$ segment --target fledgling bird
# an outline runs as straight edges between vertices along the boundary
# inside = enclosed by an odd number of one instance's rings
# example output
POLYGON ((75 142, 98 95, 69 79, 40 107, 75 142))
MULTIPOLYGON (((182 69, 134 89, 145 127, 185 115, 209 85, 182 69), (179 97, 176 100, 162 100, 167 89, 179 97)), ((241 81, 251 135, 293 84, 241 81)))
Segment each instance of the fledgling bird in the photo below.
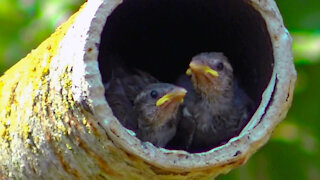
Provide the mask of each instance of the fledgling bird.
POLYGON ((238 86, 236 81, 233 76, 233 69, 227 58, 222 53, 214 52, 204 52, 193 57, 186 72, 187 75, 190 76, 190 81, 186 80, 186 76, 179 79, 177 84, 180 85, 188 90, 188 94, 186 95, 184 105, 193 117, 196 125, 190 129, 195 128, 191 132, 193 133, 192 142, 190 149, 193 151, 200 151, 208 149, 230 138, 238 132, 249 116, 249 107, 251 104, 251 100, 242 89, 238 86))
POLYGON ((178 112, 179 106, 183 101, 186 91, 184 88, 176 86, 171 84, 165 83, 156 83, 148 85, 143 91, 139 93, 134 102, 134 108, 138 122, 137 137, 142 141, 148 141, 158 147, 164 147, 172 138, 175 134, 178 121, 178 112))
POLYGON ((158 83, 159 81, 148 73, 138 70, 134 70, 130 71, 122 66, 114 68, 112 72, 112 76, 109 82, 104 84, 105 88, 105 96, 109 105, 111 108, 113 113, 118 119, 123 126, 131 130, 137 130, 137 120, 131 115, 134 113, 133 104, 135 99, 140 92, 148 85, 154 83, 158 83))

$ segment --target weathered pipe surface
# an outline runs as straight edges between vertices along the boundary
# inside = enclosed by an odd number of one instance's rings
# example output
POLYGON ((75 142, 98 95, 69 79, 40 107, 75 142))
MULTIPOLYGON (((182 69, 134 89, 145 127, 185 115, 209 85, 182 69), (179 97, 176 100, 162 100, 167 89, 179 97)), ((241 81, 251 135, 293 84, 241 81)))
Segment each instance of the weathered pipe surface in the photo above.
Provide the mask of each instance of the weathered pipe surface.
POLYGON ((89 0, 85 5, 36 49, 7 71, 0 79, 0 179, 7 179, 211 179, 245 163, 251 155, 267 142, 274 128, 285 116, 291 104, 296 77, 291 50, 291 38, 283 23, 279 10, 273 0, 251 0, 173 1, 158 0, 154 1, 134 0, 89 0), (175 77, 187 67, 189 56, 197 51, 208 51, 217 50, 225 52, 234 66, 235 74, 256 104, 256 110, 243 130, 225 144, 206 152, 196 153, 158 148, 148 143, 142 143, 123 127, 112 114, 104 95, 103 79, 108 78, 109 67, 107 61, 108 52, 122 53, 129 65, 134 64, 140 68, 153 73, 158 79, 170 81, 170 77, 175 77), (172 44, 166 49, 161 49, 164 40, 172 39, 172 44), (165 73, 159 72, 157 68, 164 68, 167 61, 172 62, 172 67, 167 67, 165 73), (153 53, 158 53, 154 61, 146 61, 153 53), (170 32, 184 32, 181 38, 170 32), (137 50, 143 51, 145 56, 140 56, 137 50), (187 46, 188 43, 195 46, 187 46))

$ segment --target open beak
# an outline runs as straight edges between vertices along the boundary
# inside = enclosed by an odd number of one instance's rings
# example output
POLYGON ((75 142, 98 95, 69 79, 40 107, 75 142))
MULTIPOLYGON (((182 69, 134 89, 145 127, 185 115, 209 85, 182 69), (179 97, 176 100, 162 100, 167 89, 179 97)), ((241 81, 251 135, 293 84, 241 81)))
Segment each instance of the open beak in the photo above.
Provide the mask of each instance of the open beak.
POLYGON ((192 62, 189 65, 189 67, 186 72, 186 75, 190 76, 192 73, 199 74, 209 74, 214 77, 218 77, 219 76, 218 72, 212 69, 208 66, 204 65, 200 65, 196 63, 192 62))
POLYGON ((156 105, 157 106, 162 106, 166 104, 177 103, 175 102, 182 103, 183 101, 183 99, 187 92, 186 89, 179 87, 180 88, 176 88, 172 91, 166 94, 159 99, 157 100, 156 105))

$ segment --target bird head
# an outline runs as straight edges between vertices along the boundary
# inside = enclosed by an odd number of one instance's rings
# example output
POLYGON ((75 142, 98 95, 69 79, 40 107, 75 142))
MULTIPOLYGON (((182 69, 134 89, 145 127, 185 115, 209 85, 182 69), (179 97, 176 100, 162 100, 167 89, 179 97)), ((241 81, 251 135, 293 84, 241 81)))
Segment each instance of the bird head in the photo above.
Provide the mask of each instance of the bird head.
POLYGON ((183 99, 187 92, 184 88, 176 86, 171 84, 165 83, 155 83, 147 86, 142 91, 136 98, 134 102, 134 106, 138 116, 139 125, 154 126, 160 126, 164 124, 177 115, 178 107, 183 101, 183 99))
POLYGON ((222 93, 224 91, 232 88, 233 74, 233 69, 231 65, 228 61, 227 57, 224 56, 223 53, 211 52, 204 52, 206 53, 201 53, 193 57, 186 72, 187 75, 191 77, 192 83, 196 91, 203 95, 207 97, 211 95, 222 93))

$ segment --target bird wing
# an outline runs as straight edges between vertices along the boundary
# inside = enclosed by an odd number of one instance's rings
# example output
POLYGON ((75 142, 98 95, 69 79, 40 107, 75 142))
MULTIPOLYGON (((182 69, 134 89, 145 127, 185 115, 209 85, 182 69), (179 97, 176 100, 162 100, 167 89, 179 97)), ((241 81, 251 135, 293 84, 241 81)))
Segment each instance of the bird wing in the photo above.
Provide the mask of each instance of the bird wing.
POLYGON ((131 102, 133 102, 138 94, 148 85, 154 83, 158 83, 159 81, 155 78, 149 74, 140 70, 134 70, 134 73, 129 75, 122 78, 121 79, 121 83, 123 84, 124 90, 128 98, 131 102))
POLYGON ((105 96, 109 105, 111 108, 113 113, 118 119, 123 126, 129 129, 133 130, 137 128, 137 125, 136 118, 134 118, 134 114, 133 105, 128 98, 124 90, 123 84, 121 83, 120 79, 112 79, 108 84, 108 86, 105 92, 105 96))
POLYGON ((179 122, 177 128, 175 136, 173 138, 168 144, 166 148, 171 149, 179 150, 184 150, 188 151, 192 143, 196 127, 196 123, 195 120, 190 113, 186 107, 182 106, 179 111, 179 113, 177 117, 179 122))
MULTIPOLYGON (((240 86, 237 80, 234 80, 234 103, 235 107, 240 114, 237 115, 240 117, 240 121, 246 121, 247 121, 249 117, 252 113, 254 106, 254 102, 240 86)), ((241 123, 239 124, 243 124, 243 122, 239 122, 241 123)), ((247 122, 244 122, 245 123, 247 122)))

